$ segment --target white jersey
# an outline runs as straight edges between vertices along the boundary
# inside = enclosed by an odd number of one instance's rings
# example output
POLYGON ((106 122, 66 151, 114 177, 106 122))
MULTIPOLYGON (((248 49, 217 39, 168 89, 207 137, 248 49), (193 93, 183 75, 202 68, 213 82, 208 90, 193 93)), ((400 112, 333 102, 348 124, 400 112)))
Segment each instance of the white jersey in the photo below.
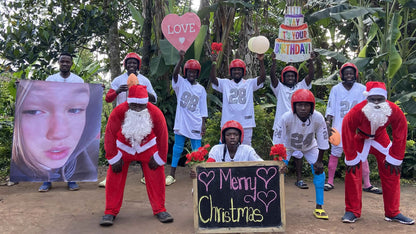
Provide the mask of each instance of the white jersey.
MULTIPOLYGON (((325 116, 327 117, 329 115, 333 116, 332 127, 336 128, 341 136, 342 123, 344 116, 348 113, 351 108, 365 99, 363 92, 367 89, 365 86, 359 83, 355 82, 350 90, 348 90, 344 87, 342 83, 337 84, 331 89, 325 116)), ((341 144, 338 146, 342 146, 341 144)))
POLYGON ((237 84, 234 80, 217 78, 218 80, 218 86, 212 84, 213 89, 217 90, 223 94, 221 128, 226 121, 233 120, 237 121, 245 128, 253 128, 256 126, 255 121, 254 111, 253 92, 263 87, 263 83, 258 86, 257 83, 258 78, 243 79, 237 84))
POLYGON ((84 83, 84 80, 80 77, 72 73, 70 73, 70 76, 66 78, 63 78, 60 74, 59 72, 48 77, 47 78, 45 81, 61 82, 74 83, 84 83))
MULTIPOLYGON (((137 77, 140 85, 142 85, 146 86, 148 93, 152 94, 155 98, 157 102, 157 97, 156 92, 155 92, 149 79, 144 76, 138 73, 137 77)), ((116 90, 122 85, 127 83, 128 77, 127 73, 124 73, 113 80, 111 84, 111 89, 116 90)), ((122 103, 126 101, 127 101, 127 93, 129 92, 123 92, 119 93, 116 100, 116 104, 117 106, 122 103)))
POLYGON ((291 104, 291 99, 292 95, 296 90, 301 89, 311 89, 312 85, 311 84, 307 85, 305 79, 303 79, 303 80, 296 84, 291 88, 285 85, 279 81, 279 84, 278 84, 275 89, 271 83, 271 88, 277 99, 276 108, 275 118, 274 120, 273 129, 276 130, 277 128, 278 122, 282 115, 288 111, 292 111, 291 104))
POLYGON ((304 152, 317 147, 318 148, 326 151, 329 147, 327 127, 324 118, 322 114, 316 111, 312 114, 306 122, 302 122, 298 117, 298 116, 291 111, 287 111, 281 118, 278 123, 277 136, 277 144, 284 144, 287 150, 294 151, 300 151, 304 152))
MULTIPOLYGON (((230 158, 228 150, 226 152, 225 159, 224 157, 224 162, 228 162, 255 161, 263 161, 263 160, 255 151, 251 146, 243 144, 242 144, 238 146, 237 151, 233 159, 230 158)), ((217 162, 223 162, 225 144, 221 144, 213 146, 209 153, 209 158, 213 159, 217 162)))
POLYGON ((178 80, 176 84, 172 78, 172 87, 176 93, 177 99, 177 105, 175 118, 174 129, 175 134, 179 134, 191 139, 202 139, 201 133, 202 123, 202 117, 208 117, 207 103, 206 96, 207 96, 205 88, 198 83, 192 85, 188 80, 183 78, 182 76, 178 75, 178 80))

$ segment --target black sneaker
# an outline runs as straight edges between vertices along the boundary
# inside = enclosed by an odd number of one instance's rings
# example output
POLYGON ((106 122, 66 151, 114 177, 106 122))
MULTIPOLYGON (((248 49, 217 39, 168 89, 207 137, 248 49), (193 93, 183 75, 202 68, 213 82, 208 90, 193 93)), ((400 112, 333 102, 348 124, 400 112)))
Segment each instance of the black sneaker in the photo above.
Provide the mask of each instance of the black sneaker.
POLYGON ((342 218, 342 222, 345 223, 355 223, 355 222, 357 219, 357 217, 351 212, 346 212, 342 218))
POLYGON ((168 212, 161 212, 155 215, 158 219, 160 222, 165 223, 173 222, 174 219, 173 218, 168 212))
POLYGON ((385 217, 385 220, 391 222, 397 222, 408 225, 412 225, 414 224, 414 220, 401 214, 400 212, 399 214, 394 217, 390 218, 389 217, 385 217))
POLYGON ((103 216, 100 222, 100 225, 103 226, 112 226, 115 218, 115 216, 110 214, 107 214, 103 216))

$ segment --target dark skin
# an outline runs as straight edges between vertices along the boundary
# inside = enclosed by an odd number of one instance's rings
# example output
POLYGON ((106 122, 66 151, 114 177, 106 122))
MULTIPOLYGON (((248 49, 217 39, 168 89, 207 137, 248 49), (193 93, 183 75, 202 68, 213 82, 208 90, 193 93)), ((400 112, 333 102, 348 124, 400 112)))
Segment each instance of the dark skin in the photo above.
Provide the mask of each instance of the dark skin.
MULTIPOLYGON (((316 54, 314 52, 312 53, 311 54, 311 58, 307 61, 308 67, 308 75, 304 78, 307 85, 310 85, 311 82, 314 78, 314 67, 313 62, 316 58, 316 54)), ((279 78, 276 74, 276 57, 274 53, 272 53, 272 64, 270 72, 271 83, 274 88, 278 87, 280 76, 279 78)), ((284 75, 283 80, 283 84, 291 88, 295 86, 297 82, 296 79, 296 73, 292 72, 286 72, 284 75)))
MULTIPOLYGON (((260 75, 258 79, 257 80, 257 86, 265 82, 266 76, 264 62, 264 54, 257 54, 257 59, 259 60, 260 68, 260 75)), ((212 65, 210 73, 210 80, 214 85, 218 86, 218 80, 216 76, 216 67, 217 57, 218 57, 216 53, 215 53, 211 55, 211 57, 212 65)), ((238 83, 243 79, 244 75, 244 69, 242 68, 234 68, 232 69, 231 70, 231 78, 237 83, 238 83)))
MULTIPOLYGON (((347 90, 351 90, 354 84, 357 79, 355 69, 351 67, 347 67, 342 70, 342 83, 343 87, 347 90)), ((333 132, 334 132, 332 129, 332 123, 334 116, 330 115, 329 114, 326 118, 326 120, 327 128, 330 129, 329 133, 329 137, 332 136, 333 132)))
MULTIPOLYGON (((111 165, 112 171, 115 173, 119 173, 123 170, 122 169, 124 163, 122 157, 119 161, 111 165)), ((133 103, 129 103, 129 109, 132 110, 139 112, 147 108, 147 104, 141 104, 133 103)), ((148 163, 150 169, 153 170, 157 169, 159 166, 153 157, 152 155, 148 163)))
POLYGON ((61 55, 58 61, 60 71, 60 75, 64 78, 68 78, 70 75, 70 70, 73 64, 72 57, 67 55, 61 55))
MULTIPOLYGON (((139 61, 133 58, 129 58, 131 59, 127 59, 125 63, 125 69, 127 70, 127 74, 129 75, 133 73, 134 74, 137 76, 138 75, 139 61)), ((120 85, 116 91, 117 95, 121 93, 122 92, 127 92, 128 90, 129 89, 127 84, 122 84, 124 85, 120 85)), ((154 95, 150 93, 148 93, 149 102, 154 103, 156 102, 156 99, 154 95)))
MULTIPOLYGON (((295 103, 296 114, 298 117, 302 122, 306 122, 310 115, 310 113, 312 108, 312 104, 308 102, 297 102, 299 103, 295 103)), ((322 174, 324 169, 322 159, 323 161, 323 157, 325 150, 321 149, 319 149, 318 157, 317 161, 313 164, 313 169, 314 167, 315 174, 319 175, 322 174)), ((320 205, 316 204, 316 209, 322 209, 322 205, 320 205)))
MULTIPOLYGON (((371 103, 378 104, 380 104, 386 101, 385 97, 381 95, 371 95, 367 97, 367 101, 371 103)), ((401 165, 399 166, 393 165, 386 161, 385 160, 384 165, 387 170, 390 166, 390 173, 393 174, 399 175, 401 172, 401 165)), ((361 162, 357 164, 356 165, 350 166, 347 165, 347 172, 349 173, 352 171, 355 175, 356 168, 358 168, 359 170, 360 166, 361 162)), ((378 108, 380 108, 379 106, 378 108)))
MULTIPOLYGON (((173 79, 176 84, 178 81, 178 77, 182 63, 183 63, 185 54, 186 52, 182 50, 180 51, 179 52, 180 58, 174 69, 173 75, 173 79)), ((197 70, 191 69, 187 69, 186 79, 193 85, 197 83, 196 81, 199 77, 199 71, 197 70)), ((205 123, 206 121, 206 117, 203 117, 202 119, 201 136, 204 136, 206 131, 205 123)), ((174 178, 175 178, 176 171, 176 167, 171 167, 170 175, 174 178)))

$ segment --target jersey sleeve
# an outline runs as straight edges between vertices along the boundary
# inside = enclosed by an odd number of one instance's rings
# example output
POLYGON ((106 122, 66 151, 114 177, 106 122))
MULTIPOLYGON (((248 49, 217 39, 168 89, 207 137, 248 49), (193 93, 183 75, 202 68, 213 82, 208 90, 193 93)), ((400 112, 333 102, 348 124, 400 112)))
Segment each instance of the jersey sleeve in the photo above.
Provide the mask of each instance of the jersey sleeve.
POLYGON ((208 117, 207 99, 207 94, 204 87, 202 85, 201 87, 201 91, 202 89, 199 105, 200 105, 199 109, 200 108, 201 113, 200 113, 202 117, 208 117))
POLYGON ((212 83, 212 88, 217 91, 223 93, 224 89, 224 85, 226 85, 227 81, 230 81, 227 79, 217 78, 218 82, 218 86, 212 83))
POLYGON ((323 117, 319 112, 315 111, 314 115, 317 115, 316 122, 316 134, 317 144, 319 149, 325 150, 329 149, 328 137, 328 133, 327 126, 323 117))
POLYGON ((148 93, 152 94, 155 98, 155 102, 157 102, 157 95, 153 88, 153 87, 149 79, 141 75, 142 79, 141 79, 138 81, 142 84, 140 85, 145 85, 147 89, 148 93))
POLYGON ((253 91, 255 91, 261 88, 263 88, 264 84, 264 82, 259 85, 257 85, 257 80, 258 82, 259 77, 254 78, 250 79, 251 84, 249 84, 253 87, 253 91))
POLYGON ((336 105, 335 100, 335 94, 334 94, 335 92, 333 87, 330 92, 330 93, 329 97, 326 111, 325 116, 331 115, 331 116, 335 117, 334 109, 333 105, 336 105))

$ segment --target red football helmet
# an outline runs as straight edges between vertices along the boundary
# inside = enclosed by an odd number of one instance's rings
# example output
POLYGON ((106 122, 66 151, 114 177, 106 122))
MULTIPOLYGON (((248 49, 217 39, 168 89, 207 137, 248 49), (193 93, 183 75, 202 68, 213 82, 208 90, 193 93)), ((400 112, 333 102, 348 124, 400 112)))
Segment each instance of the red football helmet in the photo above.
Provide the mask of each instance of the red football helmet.
POLYGON ((297 82, 296 80, 297 83, 299 79, 299 74, 297 69, 295 67, 291 66, 287 66, 282 70, 281 75, 281 81, 283 84, 284 80, 284 74, 287 72, 295 72, 296 74, 296 78, 297 82))
POLYGON ((127 60, 132 58, 137 60, 139 63, 138 71, 139 69, 140 71, 141 63, 141 59, 139 55, 133 52, 129 53, 128 53, 124 59, 123 63, 125 68, 126 66, 126 64, 127 60))
POLYGON ((342 76, 343 69, 347 68, 349 67, 354 69, 356 73, 355 76, 356 80, 359 81, 359 73, 358 69, 355 64, 349 62, 344 64, 343 64, 341 68, 340 69, 340 76, 343 81, 343 74, 342 76))
POLYGON ((246 73, 246 65, 243 60, 239 59, 236 59, 232 60, 229 66, 229 72, 231 75, 231 69, 234 68, 243 68, 244 72, 244 76, 246 73))
POLYGON ((312 104, 311 113, 312 115, 315 108, 315 98, 313 94, 310 90, 304 89, 299 89, 293 93, 291 100, 291 104, 293 113, 297 113, 296 112, 295 104, 299 102, 307 102, 312 104))
POLYGON ((244 137, 244 131, 242 125, 238 122, 234 120, 229 120, 231 121, 227 121, 223 126, 221 130, 221 142, 224 143, 225 143, 225 131, 230 128, 232 128, 237 129, 240 133, 240 145, 243 141, 244 137))
POLYGON ((187 76, 186 72, 188 68, 189 69, 198 70, 198 77, 201 72, 201 67, 200 63, 196 60, 195 59, 191 59, 187 61, 184 66, 184 75, 187 76))

